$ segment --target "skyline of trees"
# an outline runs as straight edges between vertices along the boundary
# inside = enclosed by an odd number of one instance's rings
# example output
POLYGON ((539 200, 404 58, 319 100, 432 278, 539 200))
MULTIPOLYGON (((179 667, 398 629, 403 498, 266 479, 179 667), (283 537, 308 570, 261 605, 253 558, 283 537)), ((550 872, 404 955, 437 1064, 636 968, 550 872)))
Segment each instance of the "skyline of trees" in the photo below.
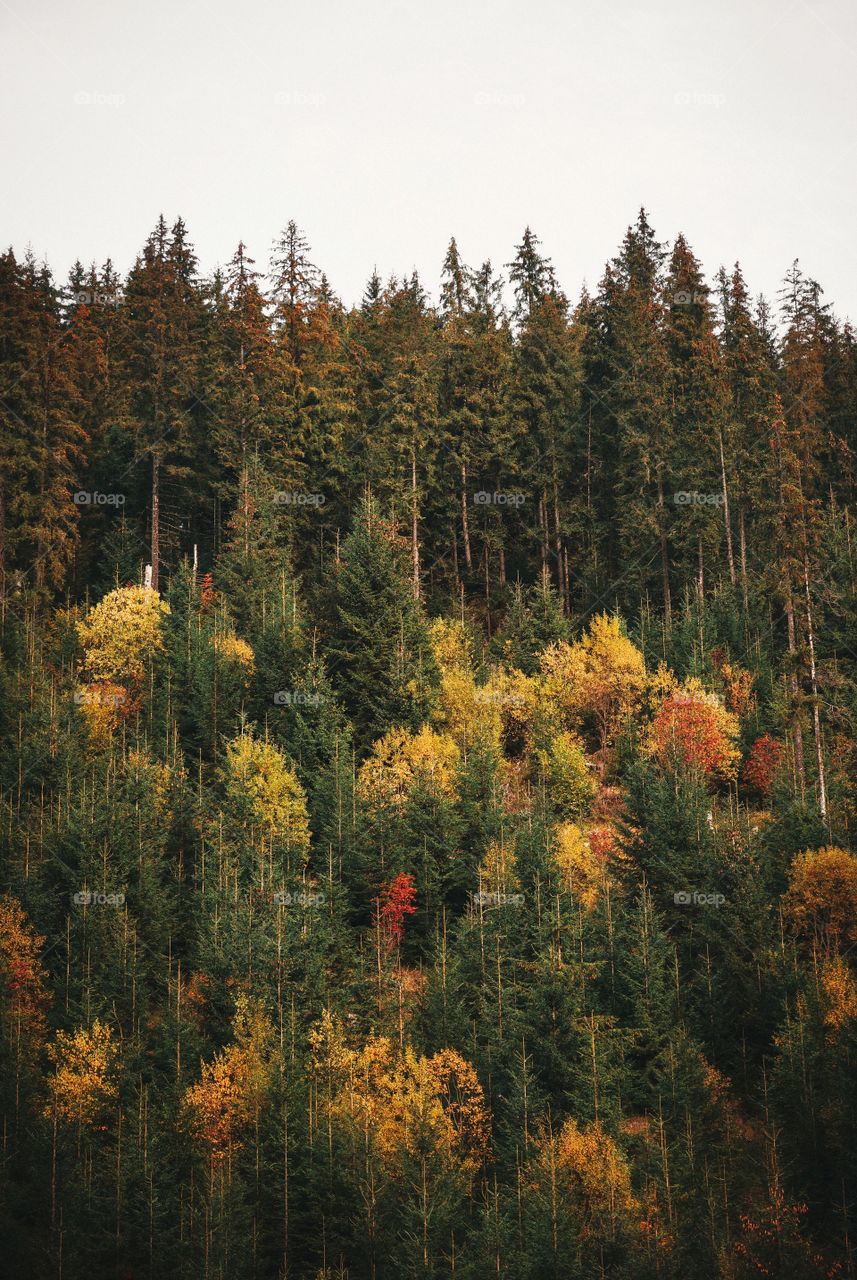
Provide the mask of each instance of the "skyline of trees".
POLYGON ((857 990, 857 587, 852 550, 857 373, 854 337, 794 264, 775 307, 753 303, 738 266, 708 283, 687 240, 661 245, 642 210, 592 293, 570 303, 532 230, 502 270, 467 266, 451 240, 435 306, 418 278, 370 279, 360 306, 345 310, 294 222, 277 241, 270 288, 243 243, 222 273, 201 279, 186 225, 159 220, 128 277, 76 267, 63 290, 34 261, 0 258, 0 1271, 30 1280, 171 1276, 212 1280, 607 1280, 847 1280, 855 1275, 857 990))

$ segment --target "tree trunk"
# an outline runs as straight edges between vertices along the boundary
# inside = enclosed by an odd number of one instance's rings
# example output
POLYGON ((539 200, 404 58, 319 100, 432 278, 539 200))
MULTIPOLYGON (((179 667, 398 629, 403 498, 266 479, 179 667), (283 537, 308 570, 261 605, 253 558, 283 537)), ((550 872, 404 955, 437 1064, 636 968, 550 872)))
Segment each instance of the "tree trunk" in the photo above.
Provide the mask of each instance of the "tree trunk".
POLYGON ((472 570, 472 554, 469 529, 466 463, 462 461, 461 468, 461 490, 462 512, 462 528, 466 568, 469 574, 472 570))
POLYGON ((741 572, 742 592, 745 615, 749 615, 749 597, 748 584, 745 516, 744 508, 742 507, 739 514, 739 531, 741 572))
POLYGON ((733 545, 729 508, 728 490, 724 454, 722 432, 718 430, 718 435, 721 470, 724 522, 728 563, 731 585, 735 587, 736 579, 733 545))
POLYGON ((152 504, 151 513, 152 517, 151 538, 151 586, 156 592, 159 588, 159 461, 157 454, 153 454, 152 463, 152 504))
POLYGON ((412 507, 412 554, 413 576, 412 590, 414 599, 420 599, 420 565, 418 535, 417 480, 416 449, 412 445, 412 466, 411 485, 412 507))
POLYGON ((810 674, 813 699, 813 725, 818 775, 819 795, 819 808, 822 819, 826 819, 827 809, 826 784, 822 742, 815 653, 814 630, 813 626, 807 555, 804 552, 804 578, 808 642, 810 661, 810 674))
POLYGON ((553 499, 554 521, 555 549, 557 561, 557 579, 560 596, 565 610, 567 597, 567 583, 564 577, 563 552, 563 546, 561 534, 561 520, 559 506, 558 487, 555 475, 553 481, 553 499))
MULTIPOLYGON (((793 669, 790 676, 790 685, 795 707, 795 721, 793 735, 794 739, 795 765, 802 797, 805 792, 806 778, 802 731, 798 716, 799 685, 796 671, 793 669)), ((787 587, 786 607, 788 649, 790 656, 795 659, 797 651, 793 602, 791 584, 787 587)))
POLYGON ((671 597, 669 573, 669 558, 667 537, 664 525, 664 504, 663 481, 659 470, 657 479, 660 534, 660 542, 664 604, 664 616, 667 629, 671 627, 671 597))

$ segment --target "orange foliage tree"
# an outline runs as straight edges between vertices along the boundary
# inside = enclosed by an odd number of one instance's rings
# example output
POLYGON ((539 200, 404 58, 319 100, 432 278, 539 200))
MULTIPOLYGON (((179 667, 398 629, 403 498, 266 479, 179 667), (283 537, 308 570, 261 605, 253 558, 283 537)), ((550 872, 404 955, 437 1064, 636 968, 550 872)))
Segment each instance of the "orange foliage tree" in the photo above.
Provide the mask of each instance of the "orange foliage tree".
POLYGON ((38 955, 45 938, 36 935, 17 899, 9 894, 0 898, 0 1011, 4 1035, 8 1043, 13 1044, 17 1061, 34 1060, 44 1042, 46 1030, 45 1011, 49 1000, 45 985, 45 972, 38 955))
POLYGON ((89 1030, 81 1027, 71 1035, 59 1030, 55 1043, 47 1050, 54 1070, 49 1080, 50 1101, 45 1108, 46 1113, 68 1124, 75 1124, 81 1128, 107 1130, 107 1111, 118 1099, 117 1075, 119 1048, 113 1039, 111 1028, 96 1019, 89 1030))
POLYGON ((767 733, 755 741, 742 771, 742 779, 746 785, 763 797, 769 794, 777 772, 782 762, 784 751, 783 744, 767 733))
POLYGON ((314 1069, 327 1085, 327 1110, 331 1116, 372 1140, 384 1168, 391 1176, 400 1176, 406 1156, 418 1161, 433 1160, 449 1171, 473 1176, 487 1158, 491 1121, 474 1067, 453 1049, 444 1049, 430 1057, 417 1055, 409 1044, 398 1050, 386 1037, 371 1037, 360 1050, 347 1046, 337 1020, 328 1015, 310 1031, 314 1069))
POLYGON ((679 762, 687 767, 699 770, 709 778, 730 779, 734 776, 739 757, 736 741, 739 727, 737 718, 723 706, 717 695, 706 693, 697 681, 690 680, 665 698, 655 715, 649 731, 648 750, 664 764, 679 762))
POLYGON ((273 1056, 274 1028, 264 1011, 242 995, 237 999, 234 1023, 235 1042, 202 1067, 202 1079, 187 1089, 182 1100, 189 1129, 206 1152, 213 1168, 241 1148, 247 1131, 256 1120, 269 1094, 273 1076, 273 1056))
POLYGON ((796 857, 790 870, 789 885, 783 904, 785 917, 798 937, 812 944, 826 954, 845 949, 857 943, 857 918, 853 906, 857 898, 857 856, 840 848, 829 846, 815 851, 805 851, 796 857))

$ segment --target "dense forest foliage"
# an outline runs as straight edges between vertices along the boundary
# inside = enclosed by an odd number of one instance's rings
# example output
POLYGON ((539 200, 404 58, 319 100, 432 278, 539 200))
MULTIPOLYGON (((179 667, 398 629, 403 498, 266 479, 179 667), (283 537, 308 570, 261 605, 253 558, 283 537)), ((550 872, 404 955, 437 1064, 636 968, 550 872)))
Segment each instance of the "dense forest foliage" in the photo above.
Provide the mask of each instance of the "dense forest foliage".
POLYGON ((685 237, 661 244, 642 210, 593 291, 571 303, 531 230, 502 269, 467 267, 451 240, 434 304, 417 275, 370 279, 359 307, 344 308, 292 222, 262 275, 241 243, 227 268, 203 279, 184 223, 159 221, 129 274, 77 265, 64 288, 32 257, 0 256, 0 820, 0 1273, 25 1278, 377 1280, 455 1276, 463 1280, 853 1278, 857 1195, 857 801, 857 589, 850 523, 857 477, 857 342, 795 262, 776 301, 753 300, 739 265, 710 284, 685 237))

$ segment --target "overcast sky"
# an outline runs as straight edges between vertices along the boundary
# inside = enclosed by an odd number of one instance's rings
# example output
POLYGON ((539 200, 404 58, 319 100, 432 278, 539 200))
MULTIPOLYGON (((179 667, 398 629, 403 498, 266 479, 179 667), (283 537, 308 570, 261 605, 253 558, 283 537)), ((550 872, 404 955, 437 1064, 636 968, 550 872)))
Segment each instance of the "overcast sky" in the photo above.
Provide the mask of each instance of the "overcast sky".
POLYGON ((507 263, 526 223, 532 224, 572 297, 586 279, 592 286, 642 203, 663 241, 683 230, 709 274, 740 257, 751 289, 773 296, 793 257, 820 282, 838 314, 857 318, 857 249, 855 124, 857 101, 857 4, 850 0, 530 0, 305 0, 135 0, 0 0, 0 91, 4 182, 0 196, 0 240, 22 252, 29 244, 63 279, 72 261, 112 258, 124 274, 159 214, 185 217, 204 272, 229 259, 240 237, 262 267, 276 232, 293 216, 305 230, 318 263, 347 304, 358 299, 375 263, 384 276, 417 268, 434 294, 447 240, 454 233, 467 261, 507 263))

